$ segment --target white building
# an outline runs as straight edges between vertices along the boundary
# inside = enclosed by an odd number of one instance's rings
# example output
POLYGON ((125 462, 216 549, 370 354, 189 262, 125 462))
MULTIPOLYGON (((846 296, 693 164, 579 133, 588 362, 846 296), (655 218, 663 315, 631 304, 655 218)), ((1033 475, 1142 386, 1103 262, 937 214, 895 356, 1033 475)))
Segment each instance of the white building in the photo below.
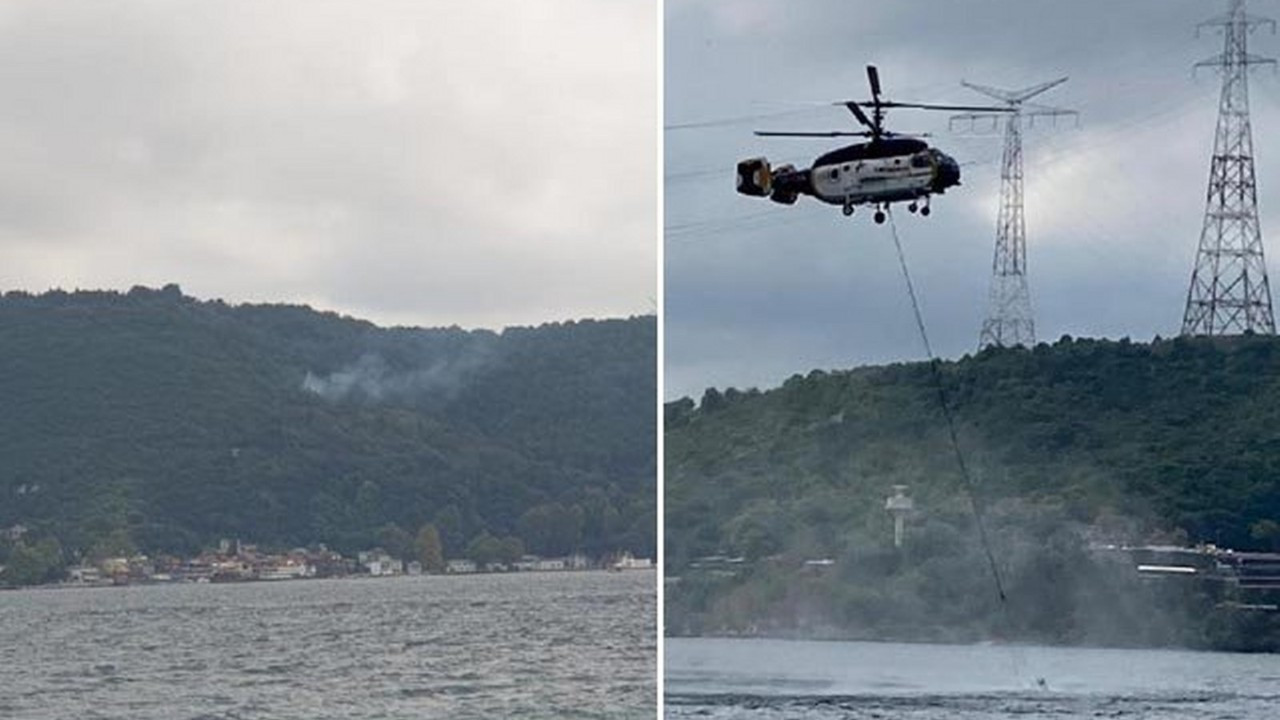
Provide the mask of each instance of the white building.
POLYGON ((477 567, 474 562, 468 559, 450 559, 446 565, 446 573, 456 573, 461 574, 477 572, 477 567))
POLYGON ((380 550, 360 552, 357 557, 359 566, 372 576, 390 576, 403 574, 404 570, 403 563, 398 559, 392 557, 384 551, 380 550))
POLYGON ((621 554, 611 567, 615 570, 649 569, 653 568, 653 563, 651 558, 636 558, 628 552, 621 554))
POLYGON ((101 572, 97 567, 90 565, 79 565, 68 569, 67 583, 91 585, 101 583, 103 579, 101 572))

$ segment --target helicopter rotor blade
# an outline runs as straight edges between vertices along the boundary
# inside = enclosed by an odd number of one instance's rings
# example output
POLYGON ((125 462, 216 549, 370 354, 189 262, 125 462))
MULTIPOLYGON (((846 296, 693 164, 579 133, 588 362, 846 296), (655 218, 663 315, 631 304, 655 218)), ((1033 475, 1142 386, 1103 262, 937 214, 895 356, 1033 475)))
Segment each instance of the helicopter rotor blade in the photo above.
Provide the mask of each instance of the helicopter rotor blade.
POLYGON ((860 123, 870 129, 874 129, 874 125, 871 121, 861 109, 856 102, 843 102, 845 103, 840 103, 850 110, 860 123))
MULTIPOLYGON (((940 110, 966 112, 998 112, 1005 113, 1014 112, 1014 109, 1007 106, 975 106, 934 104, 888 101, 878 102, 880 107, 889 108, 907 108, 931 110, 940 110)), ((874 103, 859 103, 864 106, 872 106, 874 103)))
POLYGON ((867 65, 867 73, 873 97, 877 102, 881 93, 881 87, 877 67, 873 65, 867 65))
POLYGON ((874 134, 868 131, 829 131, 807 132, 777 131, 755 131, 754 134, 761 137, 842 137, 847 136, 868 137, 874 134))

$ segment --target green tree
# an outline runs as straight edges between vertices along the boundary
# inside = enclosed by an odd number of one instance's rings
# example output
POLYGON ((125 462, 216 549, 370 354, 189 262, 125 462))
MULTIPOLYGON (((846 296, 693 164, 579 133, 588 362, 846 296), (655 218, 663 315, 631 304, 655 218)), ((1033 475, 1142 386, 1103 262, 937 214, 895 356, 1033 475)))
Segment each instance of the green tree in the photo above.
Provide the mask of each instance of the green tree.
POLYGON ((413 536, 394 523, 387 523, 378 531, 378 541, 385 550, 394 557, 400 559, 408 559, 418 555, 413 536))
POLYGON ((367 528, 373 527, 379 518, 383 516, 381 487, 376 483, 366 479, 358 488, 355 496, 354 505, 356 515, 361 523, 367 528))
POLYGON ((456 505, 450 504, 435 514, 434 525, 438 530, 441 542, 442 553, 446 558, 465 555, 466 538, 461 513, 456 505))
POLYGON ((438 573, 444 571, 445 561, 439 532, 433 524, 427 523, 420 528, 417 538, 417 555, 425 571, 433 573, 438 573))
POLYGON ((483 531, 472 539, 468 545, 466 551, 467 558, 471 560, 479 567, 483 568, 491 564, 500 562, 504 552, 502 541, 492 535, 487 531, 483 531))
POLYGON ((10 554, 9 562, 0 578, 3 583, 15 586, 27 586, 55 582, 64 576, 65 564, 61 546, 55 538, 46 538, 33 544, 17 543, 10 554))
POLYGON ((1267 548, 1273 550, 1280 546, 1280 523, 1268 518, 1264 518, 1252 523, 1249 528, 1250 537, 1257 541, 1267 548))
POLYGON ((570 554, 580 546, 584 519, 582 509, 576 505, 569 507, 557 502, 538 505, 525 512, 517 523, 518 532, 530 551, 540 555, 553 556, 570 554))
POLYGON ((525 550, 524 545, 520 538, 513 536, 507 536, 500 541, 500 550, 498 556, 498 561, 509 566, 520 560, 525 555, 525 550))
POLYGON ((89 550, 88 556, 92 561, 96 562, 109 557, 129 557, 137 553, 137 548, 128 530, 123 528, 116 528, 97 540, 89 550))

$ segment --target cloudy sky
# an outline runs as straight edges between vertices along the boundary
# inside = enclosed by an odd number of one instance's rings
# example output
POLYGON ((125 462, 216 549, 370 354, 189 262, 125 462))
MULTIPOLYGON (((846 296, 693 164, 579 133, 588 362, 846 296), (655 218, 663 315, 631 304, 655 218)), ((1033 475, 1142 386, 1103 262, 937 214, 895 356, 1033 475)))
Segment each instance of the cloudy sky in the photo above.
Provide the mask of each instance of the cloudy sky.
POLYGON ((430 2, 411 0, 224 0, 178 4, 156 0, 7 0, 0 11, 0 289, 111 288, 179 283, 189 295, 230 301, 302 302, 384 323, 481 327, 653 312, 656 293, 657 12, 648 0, 574 0, 430 2))
MULTIPOLYGON (((734 194, 733 166, 739 159, 761 155, 806 166, 832 141, 755 138, 752 129, 851 129, 848 112, 815 102, 866 97, 865 64, 878 64, 887 97, 905 101, 974 103, 985 99, 958 85, 961 80, 1017 89, 1065 75, 1071 80, 1038 99, 1080 111, 1080 125, 1041 123, 1024 134, 1029 276, 1039 339, 1052 341, 1064 334, 1142 339, 1178 334, 1201 224, 1220 82, 1213 70, 1192 71, 1193 64, 1222 51, 1222 37, 1209 29, 1196 38, 1196 24, 1225 11, 1226 3, 1209 0, 896 0, 892 2, 857 0, 667 0, 665 20, 665 395, 698 397, 706 386, 774 387, 795 372, 924 358, 889 232, 860 211, 851 219, 806 197, 790 208, 734 194), (783 117, 731 123, 736 118, 777 114, 783 117)), ((936 198, 930 219, 897 212, 897 222, 936 353, 953 358, 974 351, 986 306, 997 203, 1001 137, 987 132, 949 133, 946 114, 899 110, 888 117, 891 129, 935 132, 931 140, 962 162, 963 186, 936 198)), ((1280 252, 1280 78, 1266 68, 1256 71, 1250 84, 1261 219, 1271 278, 1280 252)), ((1280 56, 1280 39, 1264 27, 1250 38, 1251 53, 1280 56)), ((1280 16, 1280 1, 1252 0, 1252 13, 1280 16)))

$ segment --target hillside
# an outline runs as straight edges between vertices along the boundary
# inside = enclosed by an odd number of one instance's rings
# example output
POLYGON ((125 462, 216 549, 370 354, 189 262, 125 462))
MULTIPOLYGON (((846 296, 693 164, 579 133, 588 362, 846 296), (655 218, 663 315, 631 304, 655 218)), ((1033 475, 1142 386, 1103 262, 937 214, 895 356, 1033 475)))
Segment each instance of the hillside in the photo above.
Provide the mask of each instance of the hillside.
POLYGON ((130 546, 149 551, 188 552, 230 536, 277 547, 321 543, 345 550, 361 549, 433 522, 454 557, 477 535, 517 536, 534 552, 653 553, 655 545, 655 318, 569 322, 501 332, 392 328, 296 306, 242 305, 198 301, 169 286, 127 292, 7 293, 0 305, 0 528, 22 524, 33 538, 54 538, 68 554, 130 546))
POLYGON ((929 364, 915 363, 795 376, 772 391, 708 390, 698 405, 686 398, 666 405, 666 541, 668 574, 681 578, 668 595, 669 628, 676 633, 756 632, 920 639, 978 639, 1010 635, 1054 642, 1214 645, 1218 630, 1185 626, 1184 616, 1229 598, 1194 587, 1157 589, 1109 572, 1088 549, 1103 544, 1212 543, 1237 549, 1280 550, 1280 341, 1265 336, 1225 339, 1177 339, 1146 344, 1064 338, 1032 349, 991 350, 939 367, 1010 601, 1002 607, 978 539, 973 510, 948 439, 929 364), (883 506, 894 484, 908 485, 916 507, 901 551, 892 547, 892 520, 883 506))

